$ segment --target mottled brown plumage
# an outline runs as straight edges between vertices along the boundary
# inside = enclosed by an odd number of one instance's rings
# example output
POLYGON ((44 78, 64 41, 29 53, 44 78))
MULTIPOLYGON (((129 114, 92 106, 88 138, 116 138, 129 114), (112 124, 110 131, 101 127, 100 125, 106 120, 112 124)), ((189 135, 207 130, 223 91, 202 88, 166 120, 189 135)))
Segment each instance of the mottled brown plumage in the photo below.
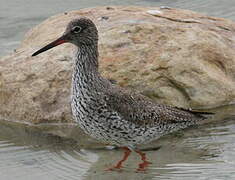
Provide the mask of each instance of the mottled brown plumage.
POLYGON ((206 118, 202 116, 203 112, 195 112, 188 110, 180 108, 173 107, 166 105, 162 104, 158 104, 154 102, 150 99, 140 94, 140 93, 118 87, 112 87, 106 91, 108 99, 107 102, 109 108, 118 112, 122 115, 125 120, 135 123, 141 126, 145 126, 147 125, 151 127, 159 123, 159 121, 172 124, 179 123, 187 123, 189 120, 189 118, 197 120, 206 118))

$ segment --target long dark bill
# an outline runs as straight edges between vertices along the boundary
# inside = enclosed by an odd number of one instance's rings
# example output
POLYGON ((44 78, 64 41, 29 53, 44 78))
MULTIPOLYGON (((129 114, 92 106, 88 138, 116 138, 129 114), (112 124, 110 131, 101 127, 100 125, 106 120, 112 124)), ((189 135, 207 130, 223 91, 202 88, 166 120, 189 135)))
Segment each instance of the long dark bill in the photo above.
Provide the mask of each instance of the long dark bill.
POLYGON ((62 36, 56 40, 47 45, 39 50, 32 54, 32 56, 35 56, 39 54, 52 48, 61 44, 68 42, 65 37, 64 35, 62 36))

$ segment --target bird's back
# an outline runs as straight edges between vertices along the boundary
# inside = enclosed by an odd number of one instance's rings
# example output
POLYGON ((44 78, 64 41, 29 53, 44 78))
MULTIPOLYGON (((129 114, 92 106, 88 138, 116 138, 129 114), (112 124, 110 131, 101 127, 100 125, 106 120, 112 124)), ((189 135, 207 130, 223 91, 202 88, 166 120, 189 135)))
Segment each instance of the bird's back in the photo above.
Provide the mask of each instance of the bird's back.
POLYGON ((188 110, 180 108, 172 107, 167 105, 155 103, 150 99, 134 91, 124 89, 116 86, 113 86, 105 90, 106 97, 107 107, 109 107, 110 111, 116 111, 121 117, 127 121, 137 124, 141 126, 146 126, 151 127, 160 124, 175 124, 173 125, 180 124, 191 124, 195 123, 204 119, 203 112, 195 112, 188 110))

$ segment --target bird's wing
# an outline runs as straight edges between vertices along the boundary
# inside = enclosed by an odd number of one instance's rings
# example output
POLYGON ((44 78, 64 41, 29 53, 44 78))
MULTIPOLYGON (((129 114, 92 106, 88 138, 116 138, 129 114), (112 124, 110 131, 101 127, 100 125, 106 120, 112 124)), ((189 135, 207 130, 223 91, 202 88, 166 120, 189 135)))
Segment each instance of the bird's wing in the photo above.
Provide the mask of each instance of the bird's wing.
POLYGON ((173 107, 161 104, 154 103, 148 98, 136 92, 116 87, 107 90, 106 95, 106 99, 107 107, 112 111, 118 112, 119 117, 120 115, 124 120, 129 121, 142 126, 144 125, 153 126, 157 124, 162 124, 169 123, 167 124, 181 123, 189 121, 204 119, 200 112, 195 113, 191 111, 183 109, 173 107))

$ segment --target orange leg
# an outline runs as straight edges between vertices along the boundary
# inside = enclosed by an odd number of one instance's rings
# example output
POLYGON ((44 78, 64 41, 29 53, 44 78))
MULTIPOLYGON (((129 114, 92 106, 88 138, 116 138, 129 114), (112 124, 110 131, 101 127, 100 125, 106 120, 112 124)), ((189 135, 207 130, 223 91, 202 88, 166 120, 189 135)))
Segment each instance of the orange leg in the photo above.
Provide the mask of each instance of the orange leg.
POLYGON ((150 164, 152 163, 148 161, 147 162, 146 154, 138 150, 135 150, 135 152, 139 154, 141 157, 141 159, 143 162, 139 164, 139 169, 138 167, 137 171, 145 171, 146 169, 149 165, 150 164))
POLYGON ((122 159, 114 166, 106 170, 111 170, 118 169, 118 170, 122 168, 123 166, 122 165, 124 161, 126 161, 131 153, 131 150, 129 148, 125 147, 121 147, 124 151, 124 155, 122 159))

